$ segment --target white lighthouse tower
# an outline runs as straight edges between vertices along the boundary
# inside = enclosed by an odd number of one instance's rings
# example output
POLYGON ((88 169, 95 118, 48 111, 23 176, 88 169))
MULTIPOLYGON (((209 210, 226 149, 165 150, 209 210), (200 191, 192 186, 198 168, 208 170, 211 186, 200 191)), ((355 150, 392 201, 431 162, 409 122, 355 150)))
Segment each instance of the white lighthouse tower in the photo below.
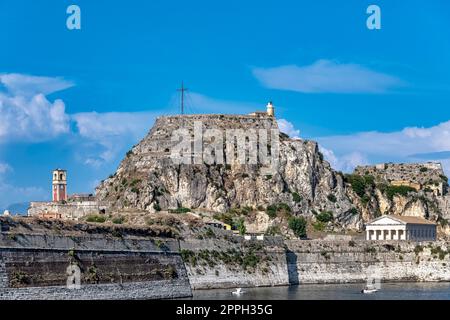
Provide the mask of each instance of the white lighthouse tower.
POLYGON ((267 105, 267 115, 273 117, 274 117, 274 107, 272 101, 270 101, 267 105))

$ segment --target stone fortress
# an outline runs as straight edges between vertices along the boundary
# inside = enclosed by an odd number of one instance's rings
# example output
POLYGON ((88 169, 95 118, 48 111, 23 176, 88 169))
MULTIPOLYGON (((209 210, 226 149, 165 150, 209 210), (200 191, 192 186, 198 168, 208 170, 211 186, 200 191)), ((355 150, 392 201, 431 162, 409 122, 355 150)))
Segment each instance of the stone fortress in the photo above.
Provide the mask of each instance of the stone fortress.
MULTIPOLYGON (((209 114, 166 116, 159 117, 148 134, 126 154, 115 173, 100 183, 96 190, 97 200, 109 202, 112 206, 112 210, 117 212, 132 210, 152 213, 183 208, 219 213, 225 213, 232 209, 241 207, 264 208, 277 203, 286 203, 292 207, 294 213, 313 214, 311 209, 324 210, 329 207, 336 209, 337 215, 351 210, 351 203, 345 198, 342 177, 337 177, 328 163, 323 160, 316 142, 299 139, 293 139, 279 132, 273 104, 269 103, 266 110, 243 115, 209 114), (183 142, 190 135, 189 151, 182 151, 183 157, 190 157, 193 161, 180 163, 173 160, 174 146, 179 146, 181 136, 183 142), (223 162, 216 161, 210 162, 205 161, 211 154, 217 161, 219 152, 224 156, 223 162), (340 203, 338 207, 335 203, 325 200, 332 193, 340 203), (203 138, 197 139, 199 130, 203 138)), ((353 216, 346 220, 354 222, 353 216)))
POLYGON ((37 201, 31 202, 28 211, 28 216, 31 216, 50 219, 77 220, 89 214, 94 214, 105 213, 107 208, 107 204, 101 205, 92 194, 80 194, 68 195, 67 190, 67 171, 62 169, 55 169, 52 174, 52 201, 37 201))
MULTIPOLYGON (((317 143, 300 139, 281 138, 281 169, 273 175, 262 175, 258 168, 253 171, 237 166, 190 165, 185 167, 171 165, 172 131, 185 127, 193 134, 194 122, 201 121, 205 129, 278 129, 272 104, 268 104, 266 112, 257 112, 247 115, 183 115, 158 118, 147 137, 129 151, 116 172, 100 184, 95 195, 87 194, 68 195, 68 173, 59 168, 52 172, 52 202, 31 202, 27 215, 45 219, 27 219, 17 222, 9 217, 0 217, 0 241, 3 248, 0 252, 0 299, 144 299, 187 297, 195 289, 289 285, 301 283, 336 283, 365 281, 368 275, 380 274, 388 281, 449 281, 448 263, 450 248, 449 242, 424 243, 403 241, 358 241, 350 235, 345 240, 338 237, 331 241, 309 241, 265 235, 261 240, 249 240, 244 237, 230 237, 226 230, 214 229, 214 238, 183 237, 178 239, 162 234, 153 234, 148 226, 136 229, 129 225, 87 224, 76 222, 62 222, 57 220, 80 220, 91 214, 110 214, 112 210, 137 209, 154 213, 170 208, 190 208, 235 209, 236 204, 257 208, 259 204, 284 203, 292 209, 292 215, 306 215, 315 210, 332 212, 336 221, 349 230, 353 221, 359 225, 368 221, 355 207, 356 200, 348 195, 351 188, 342 175, 335 172, 319 152, 317 143), (79 264, 83 269, 84 284, 81 290, 70 290, 65 287, 67 262, 79 264), (254 267, 236 264, 234 259, 226 261, 219 257, 229 257, 231 252, 245 262, 249 256, 258 258, 254 267)), ((413 200, 405 198, 400 201, 416 201, 418 194, 425 194, 438 204, 444 217, 450 212, 447 180, 439 163, 408 164, 386 163, 373 166, 360 166, 354 170, 359 176, 372 175, 378 183, 412 187, 418 191, 413 200)))
MULTIPOLYGON (((236 130, 256 130, 260 129, 267 130, 278 130, 273 103, 269 102, 266 107, 266 111, 258 111, 245 115, 210 114, 163 116, 156 119, 155 123, 150 132, 152 139, 146 140, 142 143, 135 146, 127 155, 134 154, 136 166, 145 169, 148 162, 157 159, 164 159, 170 161, 170 151, 172 150, 174 143, 171 139, 172 132, 180 128, 188 128, 193 135, 194 122, 202 122, 203 129, 236 130)), ((67 171, 59 168, 53 171, 52 178, 52 201, 36 201, 30 202, 30 206, 28 210, 28 216, 31 216, 50 219, 79 220, 88 215, 93 214, 105 214, 110 208, 110 201, 102 201, 92 194, 80 194, 68 195, 67 190, 67 171)), ((120 169, 116 174, 120 174, 120 169)))
POLYGON ((244 115, 212 114, 203 114, 163 116, 157 118, 154 125, 149 134, 153 138, 133 147, 131 151, 134 155, 139 155, 139 161, 147 161, 154 158, 168 157, 175 143, 171 139, 173 132, 181 128, 188 130, 193 138, 195 127, 195 123, 201 123, 203 130, 207 129, 226 130, 257 130, 262 129, 267 130, 274 129, 278 130, 278 126, 274 114, 274 108, 271 102, 267 104, 267 111, 259 111, 244 115))
MULTIPOLYGON (((151 212, 173 210, 180 208, 199 209, 222 213, 239 206, 266 207, 275 203, 287 203, 294 213, 312 217, 314 213, 328 210, 346 228, 361 230, 364 223, 372 219, 374 214, 369 207, 356 204, 357 200, 348 196, 349 187, 321 156, 316 142, 300 139, 289 139, 280 134, 280 149, 281 166, 275 174, 264 173, 262 166, 235 165, 226 161, 226 166, 204 164, 204 160, 191 166, 180 166, 173 163, 172 149, 179 141, 174 140, 174 132, 181 129, 193 138, 188 155, 194 160, 196 156, 196 125, 201 124, 200 133, 212 128, 221 134, 230 129, 244 136, 252 132, 279 130, 272 102, 266 105, 266 111, 259 111, 244 115, 206 114, 163 116, 157 118, 148 135, 128 152, 115 173, 106 179, 97 187, 95 196, 90 194, 77 194, 69 196, 67 192, 67 171, 59 169, 54 170, 52 177, 52 202, 31 202, 28 212, 29 216, 54 219, 79 220, 88 215, 111 213, 132 210, 151 212), (301 200, 294 201, 293 193, 300 195, 301 200), (362 215, 355 215, 355 205, 362 215)), ((421 195, 432 196, 425 204, 413 203, 415 199, 406 199, 401 203, 389 204, 396 214, 409 214, 413 211, 420 216, 428 217, 429 208, 436 208, 435 213, 446 219, 450 217, 450 199, 448 195, 448 183, 440 163, 429 162, 425 163, 387 163, 356 167, 354 173, 361 176, 373 176, 377 183, 412 187, 421 195), (421 207, 414 211, 411 206, 421 207)), ((221 136, 224 149, 228 149, 228 136, 221 136)), ((201 147, 210 138, 205 135, 200 143, 201 147)), ((268 147, 272 139, 269 132, 267 143, 268 147)))
POLYGON ((371 175, 379 182, 388 183, 395 186, 408 186, 413 188, 417 191, 431 191, 437 196, 444 196, 447 192, 447 178, 446 178, 441 164, 434 162, 427 162, 425 163, 403 163, 399 164, 391 163, 384 163, 371 166, 360 166, 356 167, 354 172, 359 175, 371 175))

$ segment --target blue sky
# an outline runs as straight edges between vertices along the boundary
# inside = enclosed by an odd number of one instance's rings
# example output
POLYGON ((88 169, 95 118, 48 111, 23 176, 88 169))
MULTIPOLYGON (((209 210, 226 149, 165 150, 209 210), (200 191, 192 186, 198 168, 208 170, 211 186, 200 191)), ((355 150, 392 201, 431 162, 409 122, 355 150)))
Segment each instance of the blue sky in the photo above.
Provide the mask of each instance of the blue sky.
POLYGON ((357 0, 353 1, 162 1, 2 0, 0 4, 0 34, 2 41, 0 58, 0 209, 12 203, 50 198, 50 171, 57 166, 69 169, 69 192, 92 192, 98 181, 112 173, 127 150, 145 135, 157 115, 177 112, 176 89, 183 79, 190 88, 187 112, 234 113, 262 109, 268 100, 273 100, 284 130, 294 135, 318 141, 328 160, 339 170, 350 171, 354 165, 384 161, 417 161, 438 160, 450 168, 450 6, 448 1, 357 0), (382 30, 368 30, 366 9, 371 3, 381 7, 382 30), (81 8, 81 30, 68 30, 66 8, 74 3, 81 8))

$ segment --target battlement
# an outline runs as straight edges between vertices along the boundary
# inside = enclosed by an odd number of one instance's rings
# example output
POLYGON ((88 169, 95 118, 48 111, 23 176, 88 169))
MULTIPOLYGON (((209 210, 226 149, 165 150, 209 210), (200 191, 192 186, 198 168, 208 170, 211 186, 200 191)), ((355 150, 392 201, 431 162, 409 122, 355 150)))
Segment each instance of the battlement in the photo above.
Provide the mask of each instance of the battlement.
POLYGON ((356 174, 365 175, 372 175, 376 178, 390 182, 391 181, 401 181, 405 180, 417 183, 424 184, 428 183, 432 180, 442 180, 440 176, 444 175, 441 163, 430 162, 425 163, 402 163, 398 164, 394 163, 386 163, 368 166, 358 166, 354 169, 356 174))
POLYGON ((255 112, 247 115, 217 114, 200 114, 186 115, 164 116, 158 117, 152 130, 154 132, 162 129, 171 130, 183 128, 187 128, 188 129, 193 128, 194 122, 198 121, 202 122, 203 128, 208 129, 257 129, 262 128, 267 129, 274 128, 278 128, 276 120, 271 116, 267 115, 267 113, 259 112, 255 112))
POLYGON ((409 186, 417 190, 429 189, 439 195, 446 193, 446 184, 444 172, 441 164, 434 162, 429 162, 425 163, 402 163, 398 164, 392 163, 385 163, 367 166, 357 166, 354 172, 355 174, 364 175, 370 175, 374 177, 376 181, 387 183, 398 186, 409 186))
POLYGON ((249 115, 210 114, 179 115, 171 116, 162 116, 157 118, 154 125, 149 134, 153 138, 149 139, 144 139, 142 143, 133 148, 133 153, 143 155, 147 154, 151 156, 160 156, 168 153, 175 143, 171 140, 175 130, 186 129, 193 135, 195 123, 201 123, 202 130, 215 129, 222 131, 224 134, 226 130, 248 130, 252 129, 257 130, 262 129, 270 131, 272 129, 278 129, 278 125, 275 118, 265 113, 254 113, 249 115))

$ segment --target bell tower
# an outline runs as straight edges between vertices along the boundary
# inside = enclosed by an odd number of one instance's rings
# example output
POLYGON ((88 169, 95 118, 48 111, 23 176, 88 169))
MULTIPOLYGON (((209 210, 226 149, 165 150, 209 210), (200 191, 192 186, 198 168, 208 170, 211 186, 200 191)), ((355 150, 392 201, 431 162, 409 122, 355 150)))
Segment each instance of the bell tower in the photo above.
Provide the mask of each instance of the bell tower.
POLYGON ((67 201, 67 174, 66 170, 58 169, 57 169, 53 171, 52 188, 52 198, 53 202, 67 201))

